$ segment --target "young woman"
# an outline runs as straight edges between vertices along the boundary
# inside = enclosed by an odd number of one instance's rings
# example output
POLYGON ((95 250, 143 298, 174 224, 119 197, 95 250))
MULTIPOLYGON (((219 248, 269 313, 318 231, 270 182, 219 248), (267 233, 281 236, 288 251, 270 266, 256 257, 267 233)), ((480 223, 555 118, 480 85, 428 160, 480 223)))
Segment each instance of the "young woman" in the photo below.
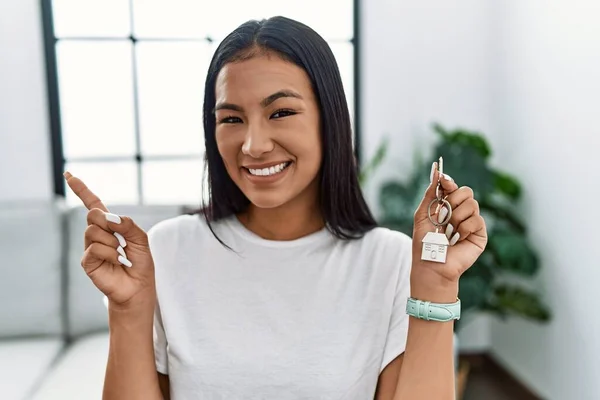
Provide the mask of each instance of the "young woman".
MULTIPOLYGON (((480 256, 487 242, 486 230, 471 189, 458 185, 432 165, 431 184, 415 214, 414 238, 376 226, 360 191, 352 148, 351 123, 340 76, 333 54, 324 40, 307 26, 281 16, 266 20, 246 22, 229 35, 218 47, 208 70, 204 107, 204 129, 211 201, 200 215, 185 215, 159 223, 147 235, 130 218, 112 214, 82 181, 65 172, 68 184, 90 211, 82 266, 94 283, 109 299, 110 349, 104 388, 104 399, 356 399, 454 399, 453 322, 428 321, 422 313, 457 301, 459 276, 480 256), (435 200, 438 181, 453 211, 446 232, 450 243, 445 264, 421 260, 422 238, 435 229, 428 217, 428 206, 435 200), (425 301, 420 310, 407 311, 407 298, 425 301)), ((449 219, 445 206, 434 218, 449 219)))

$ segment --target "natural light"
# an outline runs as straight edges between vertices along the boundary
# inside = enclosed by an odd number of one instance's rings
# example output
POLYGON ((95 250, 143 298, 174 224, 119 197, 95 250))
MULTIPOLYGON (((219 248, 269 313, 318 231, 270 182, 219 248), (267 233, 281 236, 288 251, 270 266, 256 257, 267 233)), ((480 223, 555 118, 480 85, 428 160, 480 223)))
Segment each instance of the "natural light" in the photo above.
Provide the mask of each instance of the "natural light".
MULTIPOLYGON (((202 107, 205 77, 212 54, 224 36, 248 19, 283 15, 306 23, 328 40, 339 65, 351 112, 354 108, 354 89, 353 0, 320 1, 316 0, 283 2, 270 0, 225 2, 180 0, 134 0, 130 2, 123 0, 53 0, 53 6, 61 129, 65 168, 80 176, 102 194, 106 202, 117 204, 177 204, 198 205, 202 196, 204 140, 202 122, 202 107)), ((77 199, 67 190, 67 202, 77 204, 77 199)))

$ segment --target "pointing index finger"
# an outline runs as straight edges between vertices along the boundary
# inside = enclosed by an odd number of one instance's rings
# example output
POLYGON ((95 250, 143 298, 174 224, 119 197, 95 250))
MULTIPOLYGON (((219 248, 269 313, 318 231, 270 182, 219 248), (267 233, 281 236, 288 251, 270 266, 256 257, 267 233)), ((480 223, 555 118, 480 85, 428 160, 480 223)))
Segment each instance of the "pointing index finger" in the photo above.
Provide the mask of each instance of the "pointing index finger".
POLYGON ((107 208, 102 202, 99 197, 94 194, 84 183, 83 181, 76 177, 72 176, 68 171, 63 174, 66 179, 67 183, 76 196, 81 199, 86 208, 89 210, 96 208, 100 209, 105 212, 109 212, 107 208))

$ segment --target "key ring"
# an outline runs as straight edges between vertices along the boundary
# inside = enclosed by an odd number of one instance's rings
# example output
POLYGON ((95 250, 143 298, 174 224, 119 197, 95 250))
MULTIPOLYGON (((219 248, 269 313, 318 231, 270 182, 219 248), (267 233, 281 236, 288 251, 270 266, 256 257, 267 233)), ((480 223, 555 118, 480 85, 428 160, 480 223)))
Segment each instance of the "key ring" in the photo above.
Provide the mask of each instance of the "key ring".
POLYGON ((445 225, 450 221, 452 214, 452 208, 449 202, 445 199, 438 200, 437 198, 431 201, 428 207, 428 217, 431 222, 434 226, 439 227, 445 225), (448 213, 445 219, 441 223, 436 221, 434 221, 433 217, 432 219, 431 208, 434 204, 440 202, 438 203, 442 205, 445 205, 448 210, 448 213))
POLYGON ((443 159, 440 155, 438 162, 438 170, 439 172, 438 177, 438 181, 436 187, 436 198, 431 201, 428 208, 428 217, 432 224, 437 227, 442 226, 446 224, 450 221, 452 214, 452 208, 449 202, 444 198, 443 193, 443 189, 441 183, 442 176, 443 172, 443 159), (444 221, 441 223, 434 221, 431 214, 431 208, 436 202, 440 207, 445 205, 448 210, 448 214, 444 221))

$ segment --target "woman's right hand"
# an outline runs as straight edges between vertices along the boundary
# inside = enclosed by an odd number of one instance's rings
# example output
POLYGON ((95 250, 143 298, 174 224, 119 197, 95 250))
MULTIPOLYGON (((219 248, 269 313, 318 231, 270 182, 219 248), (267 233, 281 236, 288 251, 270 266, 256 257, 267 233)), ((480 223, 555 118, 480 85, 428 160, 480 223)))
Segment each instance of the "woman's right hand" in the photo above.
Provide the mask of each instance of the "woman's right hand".
POLYGON ((111 304, 124 307, 140 302, 146 302, 150 297, 154 299, 155 293, 154 265, 149 246, 147 234, 128 217, 112 215, 98 197, 79 179, 66 172, 64 175, 70 188, 78 196, 89 211, 87 217, 88 226, 85 232, 85 250, 81 263, 83 268, 94 284, 101 292, 105 294, 111 304))

